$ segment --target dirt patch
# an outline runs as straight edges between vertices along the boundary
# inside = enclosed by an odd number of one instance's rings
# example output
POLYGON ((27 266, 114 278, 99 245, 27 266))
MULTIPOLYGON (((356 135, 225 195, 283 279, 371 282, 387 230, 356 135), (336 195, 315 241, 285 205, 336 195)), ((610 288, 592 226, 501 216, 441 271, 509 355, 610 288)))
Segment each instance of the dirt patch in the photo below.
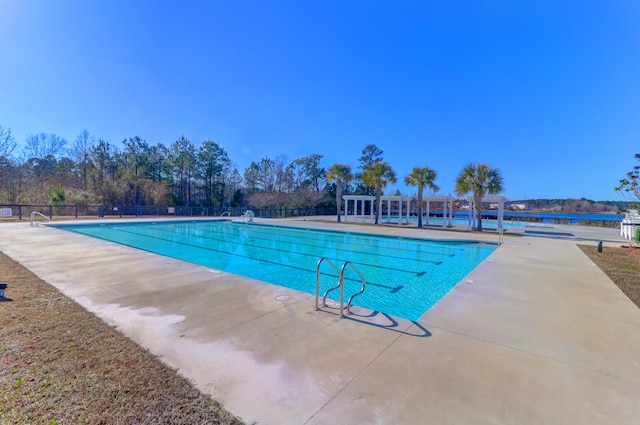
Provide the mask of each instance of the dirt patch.
POLYGON ((37 424, 58 425, 75 423, 92 424, 213 424, 240 425, 241 421, 224 410, 219 403, 198 391, 192 384, 147 351, 8 257, 0 252, 0 280, 9 284, 5 295, 12 301, 0 301, 0 416, 2 424, 37 424))
POLYGON ((579 247, 618 287, 640 308, 640 248, 626 247, 603 247, 602 252, 598 252, 597 247, 593 246, 579 245, 579 247))

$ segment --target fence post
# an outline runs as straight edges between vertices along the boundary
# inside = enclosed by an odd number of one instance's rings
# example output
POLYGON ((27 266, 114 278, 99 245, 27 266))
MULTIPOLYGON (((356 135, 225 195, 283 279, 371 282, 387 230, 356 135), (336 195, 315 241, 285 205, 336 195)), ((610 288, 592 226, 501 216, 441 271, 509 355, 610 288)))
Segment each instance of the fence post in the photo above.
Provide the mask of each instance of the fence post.
POLYGON ((53 218, 52 211, 53 211, 52 206, 53 205, 49 205, 49 215, 50 219, 53 218))
POLYGON ((78 216, 78 207, 79 206, 75 205, 75 217, 77 220, 78 216))
POLYGON ((18 209, 19 220, 22 220, 22 205, 20 205, 19 204, 18 209))

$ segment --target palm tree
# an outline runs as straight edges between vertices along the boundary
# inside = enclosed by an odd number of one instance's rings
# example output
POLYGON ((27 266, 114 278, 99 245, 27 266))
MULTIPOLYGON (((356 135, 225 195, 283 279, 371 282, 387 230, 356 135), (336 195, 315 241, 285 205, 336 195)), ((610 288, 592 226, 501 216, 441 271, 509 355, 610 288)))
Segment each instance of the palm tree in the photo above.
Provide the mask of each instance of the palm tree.
POLYGON ((341 212, 342 190, 343 185, 349 184, 353 178, 352 170, 350 166, 348 165, 337 163, 327 169, 325 178, 328 183, 336 182, 336 194, 337 216, 337 222, 341 222, 341 212))
POLYGON ((456 185, 455 189, 458 196, 462 196, 472 191, 477 214, 477 230, 482 231, 482 201, 484 196, 488 194, 497 194, 503 191, 503 180, 499 169, 493 168, 489 165, 484 163, 477 164, 471 163, 464 167, 456 179, 456 185))
POLYGON ((436 171, 426 166, 424 167, 414 167, 412 171, 404 180, 405 184, 418 187, 418 228, 422 228, 423 204, 423 191, 425 187, 430 189, 435 192, 439 191, 441 189, 433 182, 436 178, 436 171))
POLYGON ((389 183, 396 183, 397 181, 396 174, 387 162, 377 161, 379 162, 374 162, 364 170, 363 177, 363 181, 367 186, 375 187, 376 205, 376 209, 375 224, 378 224, 381 209, 380 200, 382 193, 382 189, 389 183))

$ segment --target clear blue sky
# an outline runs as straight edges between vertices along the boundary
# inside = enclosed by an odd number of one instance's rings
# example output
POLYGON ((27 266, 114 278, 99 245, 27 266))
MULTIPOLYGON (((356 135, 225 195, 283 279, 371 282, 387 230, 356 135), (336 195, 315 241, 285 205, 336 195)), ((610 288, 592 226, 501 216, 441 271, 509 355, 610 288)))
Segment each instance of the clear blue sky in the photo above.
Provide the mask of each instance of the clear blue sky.
MULTIPOLYGON (((10 129, 20 145, 29 133, 54 133, 72 143, 81 129, 119 146, 123 139, 138 135, 149 142, 170 144, 182 135, 197 144, 210 138, 224 147, 242 174, 251 161, 285 155, 289 161, 314 153, 324 154, 323 167, 340 161, 356 167, 363 146, 377 144, 401 181, 413 167, 427 165, 437 170, 441 193, 453 192, 455 176, 467 162, 487 162, 503 171, 507 198, 588 198, 598 200, 622 199, 612 188, 637 163, 632 156, 640 150, 640 2, 636 0, 437 1, 313 0, 144 1, 98 0, 0 0, 0 125, 10 129)), ((397 185, 404 194, 415 194, 414 188, 397 185)))

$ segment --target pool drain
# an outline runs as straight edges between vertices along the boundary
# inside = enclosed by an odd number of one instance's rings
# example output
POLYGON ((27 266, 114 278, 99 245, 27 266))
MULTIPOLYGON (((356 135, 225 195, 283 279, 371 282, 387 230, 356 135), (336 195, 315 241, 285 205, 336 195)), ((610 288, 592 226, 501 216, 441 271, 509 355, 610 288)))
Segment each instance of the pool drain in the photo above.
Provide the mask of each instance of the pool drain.
POLYGON ((279 295, 275 297, 276 300, 281 301, 285 301, 289 299, 289 296, 285 295, 279 295))

